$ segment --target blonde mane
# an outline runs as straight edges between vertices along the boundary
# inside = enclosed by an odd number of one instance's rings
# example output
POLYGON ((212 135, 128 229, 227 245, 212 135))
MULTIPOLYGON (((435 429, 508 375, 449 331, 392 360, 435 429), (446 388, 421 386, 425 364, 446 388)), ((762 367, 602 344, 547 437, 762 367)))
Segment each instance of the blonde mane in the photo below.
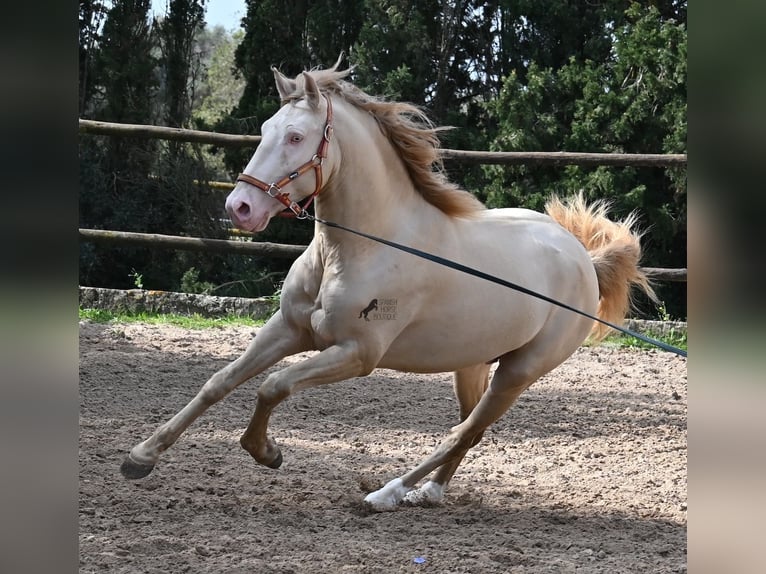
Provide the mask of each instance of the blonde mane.
MULTIPOLYGON (((382 131, 403 161, 416 189, 425 200, 451 217, 469 217, 484 209, 483 204, 471 194, 448 180, 443 170, 443 165, 439 154, 440 142, 437 134, 447 128, 436 127, 421 109, 412 104, 388 101, 369 95, 345 80, 353 68, 337 71, 340 60, 332 68, 324 70, 312 70, 308 72, 321 90, 335 94, 359 109, 371 114, 376 120, 382 131)), ((287 102, 303 97, 303 82, 297 81, 296 91, 288 97, 287 102)))

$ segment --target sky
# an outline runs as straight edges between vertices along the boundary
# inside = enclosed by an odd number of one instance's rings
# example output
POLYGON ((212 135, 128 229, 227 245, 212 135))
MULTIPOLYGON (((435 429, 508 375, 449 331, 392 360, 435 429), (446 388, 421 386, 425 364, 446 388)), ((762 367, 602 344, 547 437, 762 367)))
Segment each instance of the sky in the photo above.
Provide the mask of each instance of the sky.
MULTIPOLYGON (((209 28, 219 25, 230 31, 240 28, 240 20, 245 14, 246 9, 245 4, 245 0, 207 0, 206 7, 205 20, 209 28)), ((168 4, 170 0, 152 0, 152 12, 157 15, 164 15, 168 4)))

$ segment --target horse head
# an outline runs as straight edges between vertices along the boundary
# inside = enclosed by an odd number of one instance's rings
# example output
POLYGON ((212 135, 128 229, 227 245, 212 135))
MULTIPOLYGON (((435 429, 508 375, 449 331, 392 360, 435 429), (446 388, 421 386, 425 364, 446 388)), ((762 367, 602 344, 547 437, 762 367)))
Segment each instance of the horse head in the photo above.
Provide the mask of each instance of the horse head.
POLYGON ((296 216, 301 217, 305 212, 299 202, 306 200, 310 201, 319 193, 329 170, 324 166, 330 145, 332 132, 332 106, 329 96, 322 93, 310 72, 304 72, 295 79, 288 78, 272 67, 280 97, 283 104, 275 115, 263 123, 261 130, 262 140, 244 171, 237 179, 237 184, 227 198, 225 207, 235 226, 243 230, 257 232, 264 230, 272 217, 284 211, 286 207, 296 216))

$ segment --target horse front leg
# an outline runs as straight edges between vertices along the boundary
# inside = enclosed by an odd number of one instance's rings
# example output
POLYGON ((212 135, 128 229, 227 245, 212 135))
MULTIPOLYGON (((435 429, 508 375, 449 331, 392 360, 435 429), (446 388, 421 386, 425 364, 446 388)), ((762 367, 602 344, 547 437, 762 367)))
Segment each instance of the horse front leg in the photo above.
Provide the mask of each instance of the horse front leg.
POLYGON ((153 469, 161 454, 176 442, 180 435, 200 416, 211 406, 222 399, 238 386, 271 366, 285 357, 308 349, 298 331, 289 327, 283 318, 281 312, 277 311, 249 344, 245 352, 237 359, 214 374, 202 387, 195 397, 180 411, 168 421, 160 426, 149 438, 133 447, 121 466, 121 472, 127 479, 139 479, 148 475, 153 469))
POLYGON ((242 447, 249 452, 256 461, 271 468, 278 468, 282 462, 282 454, 274 440, 268 437, 268 422, 274 408, 293 393, 304 389, 369 374, 374 369, 374 362, 364 358, 359 345, 353 342, 331 346, 316 355, 296 364, 269 375, 258 391, 258 398, 254 413, 248 426, 240 440, 242 447))

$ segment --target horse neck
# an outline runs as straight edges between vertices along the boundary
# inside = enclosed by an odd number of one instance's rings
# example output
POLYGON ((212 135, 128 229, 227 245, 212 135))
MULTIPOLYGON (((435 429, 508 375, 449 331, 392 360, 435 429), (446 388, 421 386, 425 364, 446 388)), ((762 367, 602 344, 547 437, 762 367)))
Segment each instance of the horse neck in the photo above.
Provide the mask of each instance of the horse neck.
POLYGON ((316 214, 323 219, 336 222, 369 233, 391 238, 395 236, 398 230, 411 227, 410 222, 417 222, 419 226, 428 225, 430 220, 445 217, 440 211, 424 200, 414 187, 404 162, 370 115, 355 109, 345 102, 341 105, 344 113, 336 115, 335 130, 341 161, 336 173, 332 175, 325 190, 317 197, 316 214))

